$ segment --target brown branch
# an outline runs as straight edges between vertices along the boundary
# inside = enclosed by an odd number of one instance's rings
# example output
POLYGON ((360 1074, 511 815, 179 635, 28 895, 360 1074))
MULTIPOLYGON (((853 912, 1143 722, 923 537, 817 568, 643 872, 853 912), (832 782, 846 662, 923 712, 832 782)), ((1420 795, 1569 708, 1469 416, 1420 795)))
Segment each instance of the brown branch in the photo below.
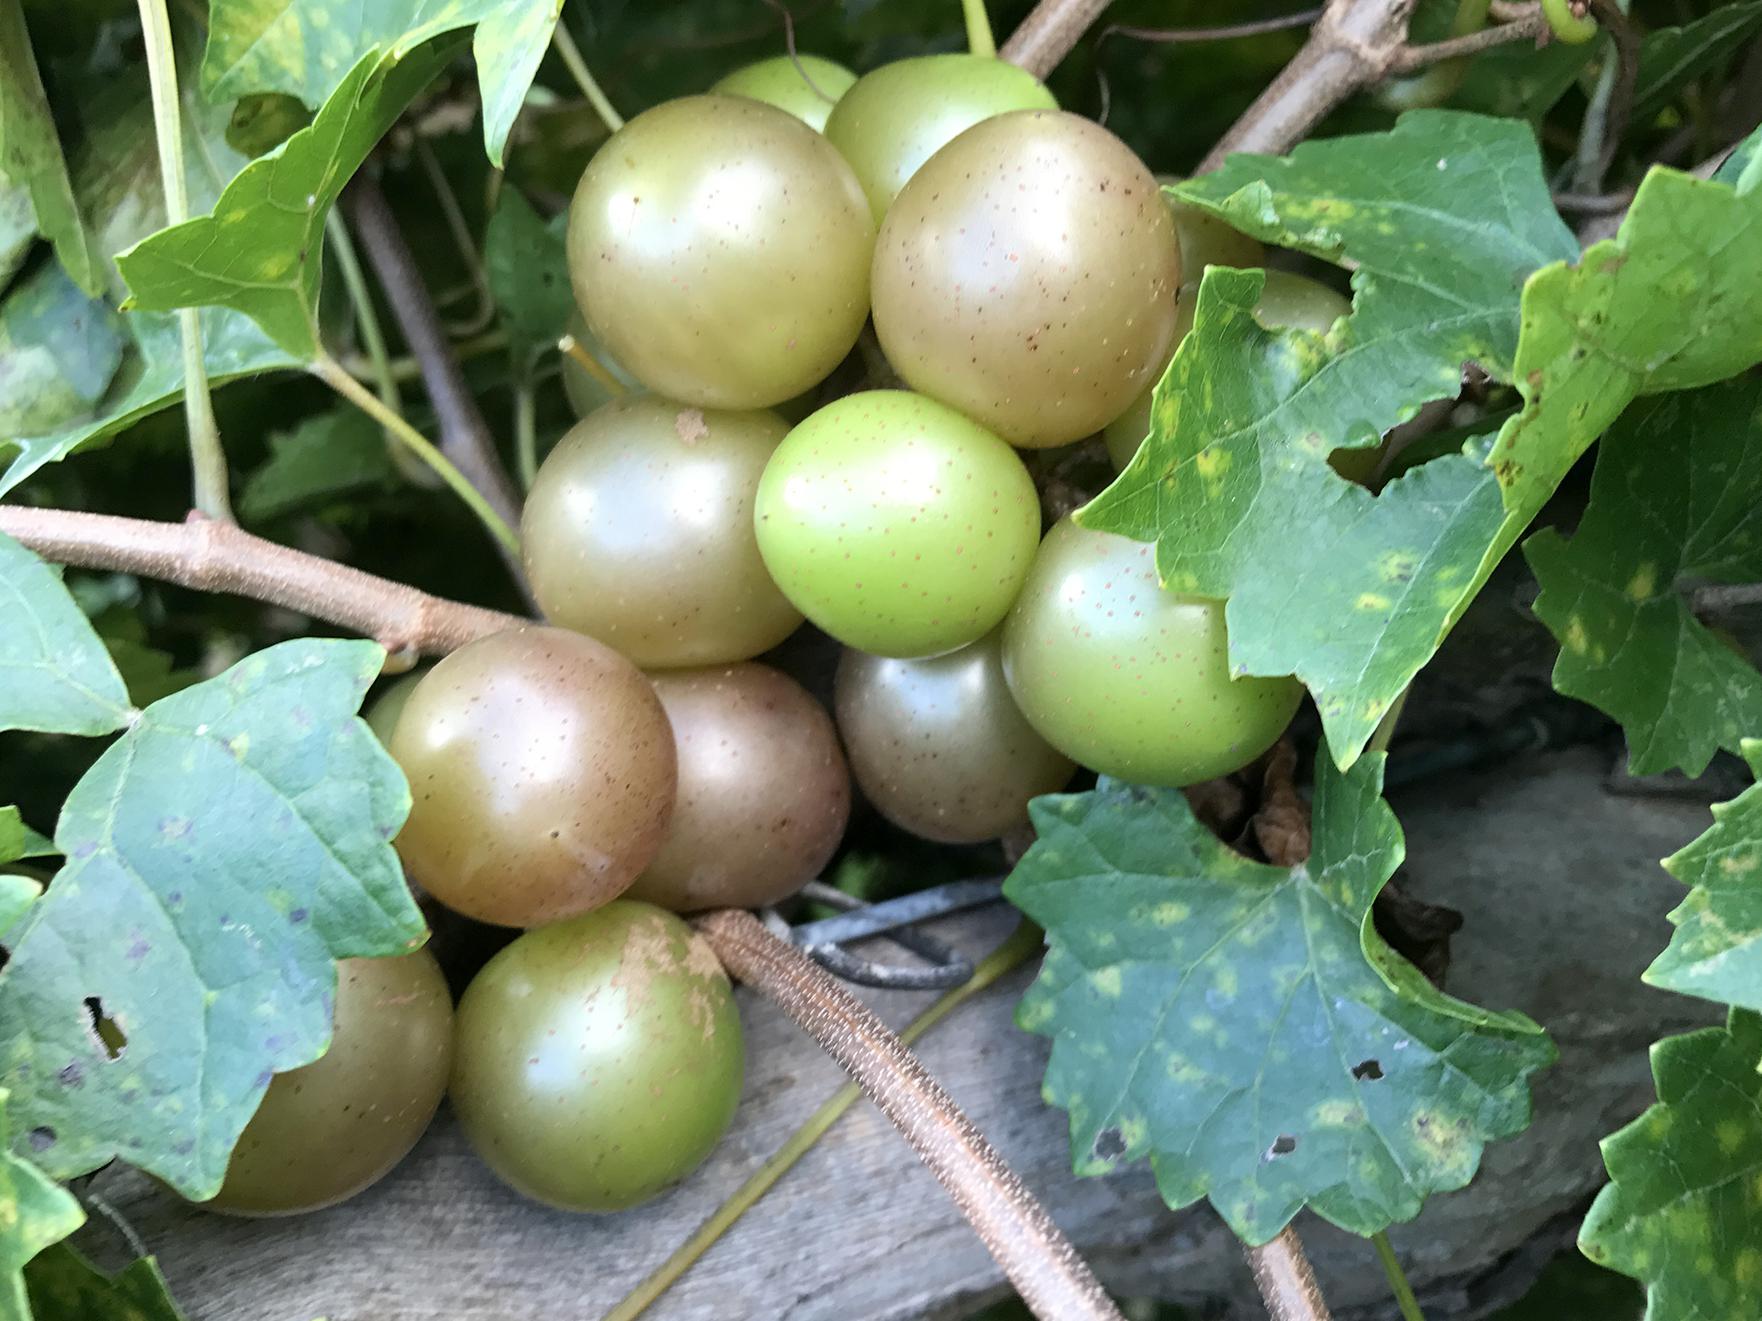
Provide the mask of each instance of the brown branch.
POLYGON ((999 57, 1023 68, 1039 78, 1045 78, 1067 55, 1108 6, 1110 0, 1041 0, 999 49, 999 57))
POLYGON ((1490 0, 1489 12, 1495 21, 1503 23, 1512 22, 1540 12, 1539 0, 1490 0))
POLYGON ((698 919, 696 924, 730 973, 770 998, 834 1058, 901 1132, 951 1196, 1033 1313, 1045 1321, 1122 1321, 1121 1314, 1047 1212, 911 1052, 879 1018, 800 951, 771 935, 750 913, 721 910, 698 919))
POLYGON ((1458 37, 1418 46, 1405 46, 1397 52, 1390 67, 1392 73, 1409 73, 1445 60, 1470 56, 1498 46, 1520 40, 1537 40, 1548 30, 1546 19, 1539 10, 1506 23, 1458 37))
POLYGON ((496 450, 493 435, 468 386, 410 248, 376 179, 366 171, 357 174, 345 191, 344 202, 363 248, 419 369, 439 424, 438 447, 504 521, 516 528, 520 522, 520 503, 513 483, 496 450))
POLYGON ((1330 1313, 1296 1232, 1288 1225, 1277 1237, 1262 1246, 1246 1248, 1246 1254, 1255 1280, 1272 1321, 1330 1321, 1330 1313))
POLYGON ((193 515, 185 524, 166 523, 70 511, 0 505, 0 531, 54 563, 127 572, 204 591, 242 596, 284 607, 378 640, 391 654, 443 654, 478 638, 532 621, 436 597, 398 583, 259 538, 233 525, 193 515))

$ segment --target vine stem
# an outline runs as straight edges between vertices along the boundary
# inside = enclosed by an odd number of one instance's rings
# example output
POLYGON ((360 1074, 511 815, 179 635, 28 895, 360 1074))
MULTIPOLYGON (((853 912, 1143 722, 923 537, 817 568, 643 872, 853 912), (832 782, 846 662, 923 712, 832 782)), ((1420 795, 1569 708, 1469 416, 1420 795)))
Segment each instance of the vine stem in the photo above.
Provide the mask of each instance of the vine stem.
POLYGON ((72 511, 0 505, 0 531, 47 559, 65 565, 132 573, 203 591, 241 596, 280 606, 375 639, 393 655, 442 655, 476 639, 532 622, 519 617, 435 597, 398 583, 257 537, 232 524, 194 514, 184 523, 166 523, 72 511))
MULTIPOLYGON (((732 1226, 799 1162, 863 1094, 854 1082, 838 1090, 647 1278, 600 1321, 634 1321, 692 1266, 732 1226)), ((1023 920, 1007 940, 976 966, 972 977, 963 985, 947 992, 899 1033, 899 1041, 906 1046, 921 1038, 959 1007, 1040 952, 1044 937, 1038 928, 1023 920)))
POLYGON ((625 121, 612 104, 598 84, 564 23, 559 19, 553 30, 553 45, 592 108, 610 133, 617 133, 624 125, 625 121))
POLYGON ((1372 1241, 1389 1282, 1404 1321, 1426 1321, 1416 1297, 1385 1231, 1379 1231, 1372 1235, 1372 1241))
POLYGON ((370 416, 433 470, 450 489, 467 505, 493 537, 504 554, 519 563, 520 541, 510 525, 454 463, 405 419, 364 386, 329 355, 322 352, 309 366, 309 370, 338 394, 370 416))
POLYGON ((1295 1230, 1288 1226, 1269 1242, 1246 1250, 1250 1268, 1272 1321, 1330 1321, 1331 1314, 1322 1295, 1311 1266, 1295 1230))
POLYGON ((949 1193, 1031 1311, 1044 1321, 1123 1321, 1122 1316, 1050 1216, 943 1089, 878 1016, 796 948, 769 934, 752 914, 725 909, 697 919, 696 924, 728 971, 773 1001, 839 1063, 902 1134, 949 1193))
POLYGON ((972 55, 990 58, 996 57, 997 49, 984 0, 962 0, 962 5, 969 51, 972 55))
POLYGON ((1057 66, 1105 10, 1111 0, 1041 0, 1005 42, 999 53, 1000 57, 1043 79, 1057 66))
MULTIPOLYGON (((193 473, 194 506, 210 518, 233 522, 227 465, 213 408, 206 368, 199 309, 182 307, 178 312, 184 379, 184 406, 193 473)), ((146 54, 167 226, 179 225, 189 218, 175 52, 165 0, 138 0, 146 54)))

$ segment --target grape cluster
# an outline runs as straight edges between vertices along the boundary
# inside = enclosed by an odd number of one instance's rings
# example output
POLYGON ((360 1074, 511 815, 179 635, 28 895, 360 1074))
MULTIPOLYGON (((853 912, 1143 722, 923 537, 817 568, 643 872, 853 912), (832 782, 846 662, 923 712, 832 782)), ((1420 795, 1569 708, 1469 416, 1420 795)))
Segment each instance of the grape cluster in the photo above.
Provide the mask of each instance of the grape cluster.
MULTIPOLYGON (((1277 739, 1302 695, 1295 679, 1231 677, 1221 603, 1172 595, 1159 584, 1152 547, 1059 520, 1043 537, 1041 501, 1021 453, 1101 435, 1122 467, 1148 432, 1152 389, 1192 320, 1191 285, 1207 263, 1260 265, 1261 246, 1217 221, 1165 202, 1158 179, 1105 128, 1059 109, 1037 79, 991 57, 940 55, 891 63, 862 77, 812 56, 767 61, 631 119, 591 160, 570 207, 566 250, 591 372, 571 365, 568 388, 584 418, 552 450, 531 488, 522 523, 526 567, 548 622, 482 639, 391 691, 371 717, 409 780, 413 808, 396 844, 410 878, 441 904, 476 921, 525 930, 478 972, 453 1015, 431 956, 344 964, 332 1052, 276 1082, 240 1147, 218 1205, 246 1213, 322 1206, 371 1182, 409 1149, 449 1082, 456 1115, 484 1160, 516 1190, 565 1209, 612 1210, 642 1201, 694 1169, 729 1123, 742 1085, 742 1033, 726 975, 680 912, 778 903, 820 872, 840 845, 855 785, 882 816, 928 840, 973 843, 1022 828, 1030 798, 1063 788, 1079 765, 1144 784, 1185 785, 1240 769, 1277 739), (759 661, 807 620, 842 645, 832 716, 792 677, 759 661), (293 1168, 283 1133, 302 1111, 334 1130, 332 1166, 293 1168)), ((1346 309, 1338 295, 1294 276, 1271 276, 1260 305, 1263 322, 1326 328, 1346 309)))

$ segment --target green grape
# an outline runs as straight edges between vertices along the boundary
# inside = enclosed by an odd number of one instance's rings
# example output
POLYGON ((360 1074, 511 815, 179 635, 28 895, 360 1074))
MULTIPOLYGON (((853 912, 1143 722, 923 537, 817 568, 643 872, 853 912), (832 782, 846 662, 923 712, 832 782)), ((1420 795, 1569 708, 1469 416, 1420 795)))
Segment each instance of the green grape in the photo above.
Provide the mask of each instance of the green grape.
POLYGON ((728 980, 710 947, 679 918, 649 904, 620 899, 586 916, 525 933, 491 959, 469 986, 459 1004, 450 1098, 463 1129, 478 1154, 502 1180, 527 1196, 568 1211, 614 1211, 642 1203, 685 1177, 704 1160, 727 1128, 739 1101, 744 1065, 741 1025, 728 980))
POLYGON ((910 58, 881 66, 860 78, 842 97, 824 125, 826 135, 852 165, 870 201, 876 223, 880 224, 900 190, 926 161, 961 132, 986 119, 1009 111, 1035 109, 1057 110, 1056 100, 1040 81, 1017 66, 989 57, 951 52, 910 58))
POLYGON ((442 660, 420 681, 398 720, 389 749, 409 780, 413 803, 396 845, 409 875, 443 905, 480 921, 509 926, 532 926, 585 912, 617 896, 653 858, 662 840, 675 795, 676 757, 670 726, 649 681, 623 657, 591 638, 560 628, 530 627, 509 630, 471 643, 442 660))
MULTIPOLYGON (((1255 309, 1256 319, 1268 329, 1299 328, 1325 333, 1338 318, 1350 314, 1351 301, 1317 281, 1282 271, 1270 270, 1255 309)), ((1149 434, 1154 389, 1167 367, 1167 360, 1128 408, 1103 429, 1103 437, 1115 469, 1122 471, 1149 434)), ((1370 470, 1374 470, 1379 451, 1374 448, 1336 450, 1329 461, 1350 480, 1368 480, 1363 456, 1368 456, 1370 470)), ((1178 297, 1176 331, 1167 358, 1172 361, 1175 351, 1192 326, 1197 287, 1188 284, 1178 297)))
POLYGON ((384 686, 370 702, 363 714, 363 718, 381 744, 388 747, 399 717, 417 685, 427 672, 425 668, 401 675, 384 686))
POLYGON ((832 721, 822 707, 793 679, 763 664, 744 664, 654 675, 655 688, 672 724, 678 752, 678 796, 666 837, 658 855, 626 894, 682 913, 717 907, 754 908, 776 903, 815 878, 838 846, 850 809, 850 778, 832 721))
POLYGON ((753 522, 754 496, 767 462, 789 429, 776 413, 703 410, 648 396, 634 396, 608 403, 565 435, 542 464, 526 502, 522 522, 525 561, 534 593, 549 620, 599 639, 643 667, 691 666, 742 660, 771 648, 798 627, 802 617, 774 584, 759 553, 753 522))
POLYGON ((874 228, 859 182, 827 139, 784 110, 743 97, 705 95, 666 102, 635 117, 603 145, 584 172, 571 206, 566 243, 573 289, 592 333, 624 368, 657 394, 702 407, 745 409, 779 404, 821 381, 851 350, 867 318, 874 228))
POLYGON ((592 371, 572 354, 560 354, 560 374, 565 393, 577 417, 584 417, 636 387, 634 379, 614 361, 588 329, 578 309, 570 318, 568 332, 602 370, 603 375, 592 371))
MULTIPOLYGON (((1163 197, 1174 224, 1180 252, 1182 279, 1185 285, 1198 285, 1207 266, 1214 265, 1243 269, 1259 268, 1265 264, 1265 250, 1260 241, 1232 227, 1226 222, 1198 206, 1177 200, 1165 191, 1163 197)), ((1158 176, 1160 184, 1180 182, 1175 176, 1158 176)))
POLYGON ((398 957, 346 959, 338 963, 333 1038, 325 1054, 313 1063, 275 1076, 234 1149, 222 1188, 205 1207, 233 1214, 261 1216, 300 1213, 330 1206, 361 1192, 391 1171, 423 1135, 445 1092, 452 1051, 453 1008, 448 989, 434 956, 424 949, 398 957))
POLYGON ((770 104, 788 112, 816 130, 823 130, 835 104, 857 79, 855 72, 833 61, 813 55, 798 54, 773 57, 748 65, 725 76, 711 87, 710 92, 742 96, 770 104))
POLYGON ((1029 579, 1005 626, 1003 664, 1010 691, 1031 724, 1052 745, 1091 769, 1137 783, 1184 786, 1234 771, 1263 753, 1287 726, 1302 696, 1302 686, 1293 678, 1231 678, 1223 602, 1173 595, 1159 587, 1152 545, 1079 527, 1066 518, 1048 532, 1029 579))
POLYGON ((1040 737, 1018 709, 1006 686, 1001 661, 1001 629, 977 642, 946 656, 914 660, 889 659, 847 649, 840 660, 835 679, 835 709, 855 778, 867 798, 889 821, 919 836, 943 843, 977 843, 1027 824, 1029 799, 1064 787, 1074 770, 1074 763, 1040 737))
POLYGON ((1004 617, 1029 569, 1040 525, 1038 494, 1020 458, 992 433, 945 406, 907 391, 870 391, 849 395, 821 409, 791 431, 764 470, 755 507, 760 552, 780 589, 818 627, 848 645, 882 656, 926 656, 952 650, 982 637, 1004 617))
POLYGON ((1122 142, 1087 119, 1056 111, 1022 111, 996 116, 964 132, 927 162, 895 200, 877 242, 873 272, 874 324, 886 357, 908 386, 959 409, 1015 445, 1040 448, 1063 444, 1093 434, 1121 413, 1166 362, 1174 330, 1181 261, 1173 223, 1152 175, 1122 142))

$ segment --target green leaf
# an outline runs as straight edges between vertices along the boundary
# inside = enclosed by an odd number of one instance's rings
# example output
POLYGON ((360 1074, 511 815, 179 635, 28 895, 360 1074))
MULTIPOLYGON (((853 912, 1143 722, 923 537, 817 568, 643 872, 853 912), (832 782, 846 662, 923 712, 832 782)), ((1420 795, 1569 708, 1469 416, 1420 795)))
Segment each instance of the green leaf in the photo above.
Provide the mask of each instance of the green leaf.
POLYGON ((149 311, 168 311, 187 306, 222 305, 250 315, 285 353, 302 362, 314 361, 321 351, 317 314, 324 223, 342 189, 386 130, 450 56, 450 43, 439 43, 394 59, 371 48, 345 77, 309 127, 294 134, 276 150, 245 167, 223 190, 211 213, 151 235, 118 257, 118 266, 131 291, 130 305, 149 311))
POLYGON ((1648 173, 1616 236, 1587 248, 1577 265, 1559 263, 1533 275, 1523 291, 1523 333, 1515 379, 1526 405, 1503 429, 1489 460, 1499 474, 1507 507, 1527 519, 1539 510, 1580 455, 1637 395, 1701 386, 1725 379, 1762 360, 1762 188, 1744 192, 1655 165, 1648 173))
POLYGON ((58 265, 45 264, 0 299, 0 437, 33 434, 91 416, 117 373, 127 341, 118 317, 104 301, 84 293, 58 265))
POLYGON ((315 108, 328 102, 363 56, 379 48, 396 60, 444 34, 475 25, 473 47, 484 113, 484 140, 491 162, 500 167, 505 141, 549 44, 563 0, 405 0, 401 3, 363 6, 353 0, 213 0, 202 82, 209 99, 231 99, 258 92, 284 92, 315 108))
POLYGON ((44 1175, 30 1162, 12 1151, 11 1126, 7 1112, 8 1094, 0 1088, 0 1206, 7 1210, 0 1218, 0 1321, 31 1321, 32 1313, 22 1272, 27 1264, 46 1248, 69 1236, 86 1218, 75 1197, 44 1175))
POLYGON ((1612 1182, 1601 1191, 1581 1227, 1579 1247, 1592 1261, 1640 1280, 1647 1286, 1647 1321, 1730 1321, 1754 1315, 1762 1287, 1762 1031, 1762 1016, 1734 1009, 1725 1026, 1664 1039, 1652 1046, 1651 1063, 1659 1100, 1640 1117, 1602 1141, 1602 1154, 1612 1182))
MULTIPOLYGON (((0 807, 0 864, 54 855, 56 851, 52 842, 25 825, 17 807, 0 807)), ((9 924, 0 922, 0 929, 9 924)))
POLYGON ((92 247, 78 209, 25 24, 20 0, 0 0, 0 187, 18 187, 29 192, 37 230, 53 242, 58 257, 72 279, 90 294, 102 288, 101 261, 92 247))
POLYGON ((9 872, 0 872, 0 939, 4 938, 11 929, 24 917, 43 892, 43 885, 30 876, 9 872))
POLYGON ((241 516, 251 522, 271 520, 286 514, 393 484, 397 476, 380 427, 356 409, 343 409, 310 417, 291 430, 270 435, 271 458, 245 480, 239 508, 241 516))
POLYGON ((83 612, 71 598, 57 573, 21 545, 0 533, 0 673, 0 730, 22 729, 53 733, 99 735, 121 728, 130 716, 129 698, 118 673, 83 612))
POLYGON ((73 1248, 63 1243, 41 1253, 26 1270, 26 1281, 37 1321, 185 1321, 154 1258, 139 1258, 115 1276, 105 1275, 73 1248))
MULTIPOLYGON (((1691 889, 1685 901, 1669 915, 1676 929, 1668 946, 1645 972, 1643 980, 1666 989, 1751 1009, 1762 1009, 1762 786, 1752 785, 1734 800, 1713 805, 1714 824, 1696 840, 1663 862, 1666 870, 1691 889)), ((1762 740, 1744 740, 1741 750, 1754 775, 1762 779, 1762 740)))
POLYGON ((1472 58, 1461 86, 1451 98, 1452 104, 1464 110, 1526 120, 1540 120, 1578 80, 1598 48, 1594 43, 1575 44, 1555 41, 1539 48, 1530 43, 1514 42, 1492 48, 1472 58))
POLYGON ((1164 1199, 1176 1209, 1206 1197, 1249 1244, 1269 1240, 1305 1205, 1339 1226, 1365 1235, 1416 1215, 1426 1195, 1462 1187, 1473 1177, 1484 1142, 1520 1131, 1529 1121, 1528 1075, 1553 1061, 1553 1046, 1525 1016, 1486 1012, 1443 995, 1381 941, 1370 920, 1372 902, 1404 856, 1403 835, 1380 794, 1383 757, 1369 754, 1342 776, 1325 753, 1317 757, 1312 858, 1290 869, 1255 863, 1232 852, 1195 819, 1182 792, 1103 781, 1092 793, 1039 798, 1031 807, 1038 838, 1005 885, 1006 896, 1048 932, 1049 954, 1017 1017, 1022 1027, 1053 1039, 1043 1094, 1069 1113, 1074 1169, 1088 1176, 1148 1156, 1164 1199))
POLYGON ((265 649, 213 679, 152 704, 76 785, 63 810, 55 842, 68 861, 24 921, 0 978, 0 1074, 13 1088, 17 1121, 50 1134, 37 1156, 45 1167, 66 1178, 121 1156, 198 1200, 219 1189, 232 1147, 272 1076, 316 1059, 329 1041, 336 958, 398 954, 421 943, 425 930, 389 843, 407 812, 410 798, 402 776, 355 712, 384 657, 373 643, 305 639, 265 649), (114 1028, 100 1035, 95 1015, 114 1028))
POLYGON ((1731 60, 1748 38, 1762 27, 1762 0, 1747 0, 1741 3, 1724 3, 1690 24, 1649 32, 1642 42, 1631 114, 1636 123, 1658 112, 1684 85, 1721 63, 1731 60))
POLYGON ((1713 177, 1716 181, 1732 185, 1742 192, 1754 190, 1762 181, 1762 144, 1762 127, 1758 127, 1739 143, 1732 153, 1719 167, 1713 177))
POLYGON ((510 336, 512 353, 517 364, 529 362, 536 352, 553 347, 565 331, 576 306, 567 271, 564 237, 566 212, 547 225, 515 188, 503 187, 485 234, 485 267, 490 289, 510 336))
POLYGON ((1686 580, 1729 582, 1762 580, 1762 380, 1741 379, 1700 391, 1653 397, 1631 406, 1602 440, 1588 508, 1570 542, 1548 528, 1529 539, 1524 551, 1542 589, 1533 609, 1563 645, 1552 675, 1555 690, 1599 707, 1624 725, 1632 773, 1649 776, 1675 767, 1698 777, 1720 747, 1736 752, 1743 736, 1762 731, 1762 678, 1748 660, 1698 621, 1682 592, 1686 580))

